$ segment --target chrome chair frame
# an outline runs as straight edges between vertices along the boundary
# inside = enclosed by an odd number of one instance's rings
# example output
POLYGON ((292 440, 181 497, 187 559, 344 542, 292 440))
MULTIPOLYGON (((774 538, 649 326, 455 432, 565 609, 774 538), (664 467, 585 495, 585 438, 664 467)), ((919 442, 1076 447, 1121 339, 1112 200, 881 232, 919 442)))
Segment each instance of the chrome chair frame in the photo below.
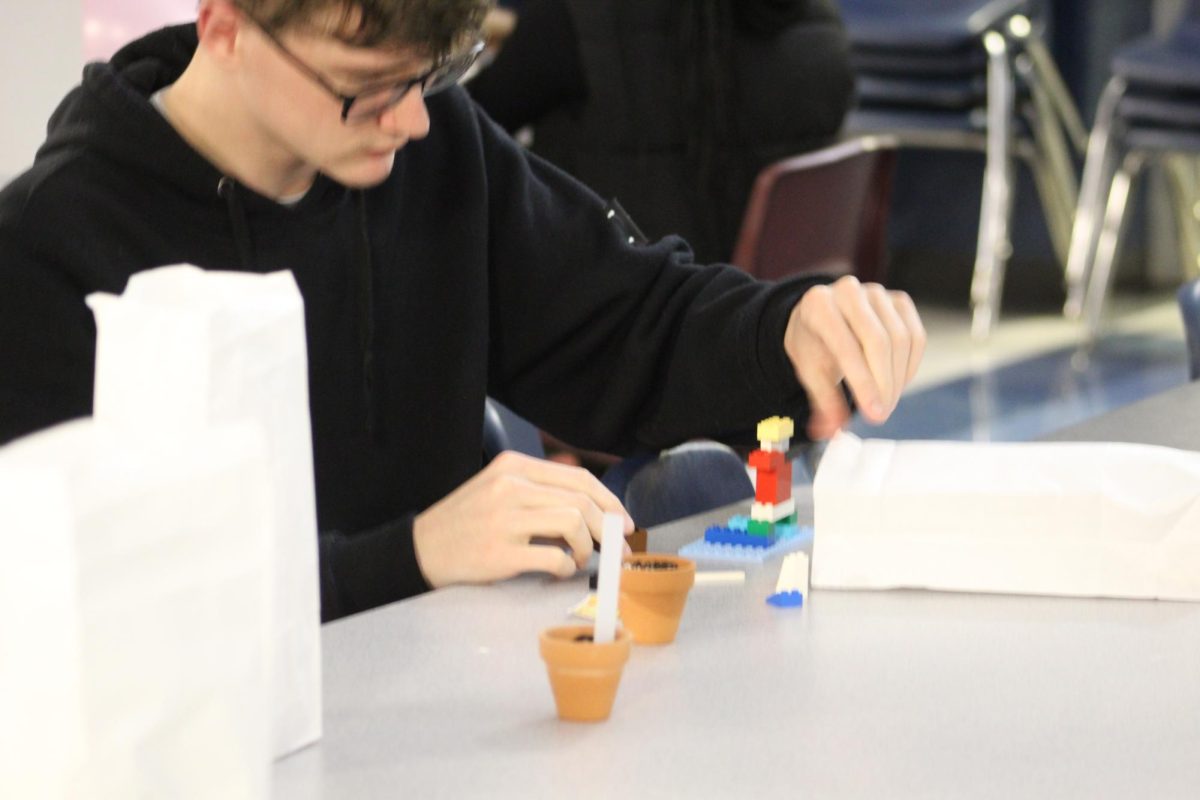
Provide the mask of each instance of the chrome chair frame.
MULTIPOLYGON (((1177 217, 1178 244, 1184 275, 1195 270, 1200 275, 1200 196, 1197 192, 1197 152, 1137 146, 1128 140, 1129 126, 1119 115, 1119 105, 1129 89, 1128 82, 1120 76, 1114 76, 1102 94, 1089 144, 1067 266, 1068 292, 1064 312, 1068 318, 1083 321, 1083 344, 1090 347, 1100 336, 1105 303, 1112 284, 1114 266, 1119 254, 1126 223, 1126 210, 1136 180, 1150 161, 1159 161, 1166 167, 1169 187, 1177 217)), ((1196 140, 1200 145, 1200 130, 1196 130, 1196 140)))
MULTIPOLYGON (((870 127, 869 132, 895 135, 901 147, 982 150, 986 156, 976 254, 971 288, 972 332, 977 339, 987 338, 998 319, 1006 268, 1012 253, 1010 229, 1014 195, 1015 159, 1024 159, 1033 174, 1056 254, 1065 266, 1079 187, 1073 154, 1082 155, 1088 137, 1077 108, 1042 39, 1040 28, 1021 12, 994 20, 980 35, 987 54, 987 98, 983 131, 898 130, 888 127, 870 127), (1030 137, 1019 137, 1016 133, 1018 109, 1030 128, 1030 137), (1018 79, 1030 90, 1029 102, 1018 103, 1018 79)), ((869 115, 852 116, 851 129, 858 133, 854 122, 869 119, 869 115)))

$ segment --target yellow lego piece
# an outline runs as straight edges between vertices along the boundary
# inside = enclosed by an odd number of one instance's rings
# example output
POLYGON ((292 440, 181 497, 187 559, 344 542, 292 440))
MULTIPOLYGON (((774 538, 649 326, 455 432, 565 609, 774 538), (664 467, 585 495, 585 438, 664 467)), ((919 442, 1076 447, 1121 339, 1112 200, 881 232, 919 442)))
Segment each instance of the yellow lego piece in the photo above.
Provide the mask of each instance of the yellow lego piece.
POLYGON ((788 439, 794 435, 794 424, 792 418, 774 416, 763 420, 757 425, 757 438, 761 441, 773 442, 788 439))

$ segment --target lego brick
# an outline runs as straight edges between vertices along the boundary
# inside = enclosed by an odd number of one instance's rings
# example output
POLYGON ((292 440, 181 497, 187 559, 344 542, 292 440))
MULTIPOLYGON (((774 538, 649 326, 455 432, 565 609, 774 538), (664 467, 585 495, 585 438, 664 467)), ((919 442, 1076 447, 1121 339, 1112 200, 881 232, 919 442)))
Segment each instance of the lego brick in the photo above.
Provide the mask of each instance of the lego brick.
POLYGON ((758 422, 756 438, 761 441, 765 440, 773 442, 792 437, 794 433, 794 424, 792 419, 787 417, 774 416, 758 422))
POLYGON ((760 476, 765 472, 778 472, 787 462, 786 458, 783 452, 775 452, 759 449, 751 452, 748 458, 748 465, 757 470, 760 476))
POLYGON ((766 602, 771 605, 778 607, 789 608, 799 608, 803 606, 804 598, 803 593, 792 589, 791 591, 777 592, 767 597, 766 602))
POLYGON ((745 583, 745 572, 742 570, 728 570, 724 571, 704 570, 700 570, 695 573, 694 583, 696 586, 707 585, 733 585, 745 583))
POLYGON ((812 529, 806 526, 787 538, 780 538, 771 546, 767 548, 714 544, 698 539, 685 545, 678 551, 680 555, 699 561, 711 561, 745 563, 764 563, 768 560, 802 548, 811 540, 812 529))
POLYGON ((780 522, 775 524, 775 533, 777 540, 797 537, 806 532, 811 536, 811 528, 807 526, 801 527, 796 524, 780 522))
POLYGON ((785 469, 776 472, 766 473, 760 472, 757 476, 755 483, 756 495, 756 501, 760 503, 777 503, 785 501, 792 497, 791 472, 791 465, 787 464, 785 469))
POLYGON ((751 507, 751 521, 778 522, 795 515, 795 500, 790 498, 782 502, 770 504, 766 503, 754 502, 751 507))
POLYGON ((763 451, 782 454, 786 453, 790 445, 790 439, 785 439, 778 441, 760 441, 760 447, 763 451))
POLYGON ((809 559, 807 554, 802 552, 795 552, 785 557, 781 566, 775 589, 776 593, 791 591, 797 591, 803 594, 807 594, 809 586, 809 559))
POLYGON ((643 553, 647 551, 648 537, 647 530, 640 528, 636 528, 633 532, 626 537, 626 540, 629 545, 632 552, 637 553, 643 553))
POLYGON ((729 518, 727 525, 727 527, 744 532, 748 530, 749 517, 744 515, 736 515, 729 518))
POLYGON ((749 547, 767 548, 775 543, 775 537, 771 535, 764 536, 745 533, 721 526, 711 526, 705 532, 704 541, 711 544, 730 545, 749 547))
POLYGON ((754 536, 768 536, 772 535, 774 531, 773 522, 751 519, 747 527, 747 534, 754 536))

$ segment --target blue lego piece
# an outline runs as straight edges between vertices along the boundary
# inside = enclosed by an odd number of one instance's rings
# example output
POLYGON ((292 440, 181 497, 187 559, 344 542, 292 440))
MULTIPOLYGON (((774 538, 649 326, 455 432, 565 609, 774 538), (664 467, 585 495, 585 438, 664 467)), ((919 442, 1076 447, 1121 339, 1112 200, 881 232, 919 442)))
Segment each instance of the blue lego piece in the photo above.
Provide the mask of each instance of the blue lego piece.
POLYGON ((681 555, 696 560, 718 561, 748 563, 763 563, 772 558, 800 549, 812 540, 812 527, 803 525, 786 538, 778 537, 774 544, 767 548, 710 543, 701 538, 685 545, 677 552, 681 555))
POLYGON ((710 544, 729 545, 763 548, 767 548, 774 544, 777 538, 773 535, 763 536, 747 534, 728 527, 712 526, 705 531, 704 541, 710 544))
POLYGON ((797 608, 803 606, 804 598, 803 594, 798 590, 788 590, 790 591, 777 592, 771 595, 767 599, 767 603, 776 607, 789 608, 797 608))
POLYGON ((744 532, 748 530, 750 518, 744 515, 736 515, 729 518, 727 526, 732 529, 744 532))
MULTIPOLYGON (((800 535, 801 526, 793 523, 789 524, 780 523, 776 523, 775 528, 775 534, 777 539, 786 539, 793 538, 800 535)), ((810 534, 812 529, 805 526, 804 530, 810 534)))

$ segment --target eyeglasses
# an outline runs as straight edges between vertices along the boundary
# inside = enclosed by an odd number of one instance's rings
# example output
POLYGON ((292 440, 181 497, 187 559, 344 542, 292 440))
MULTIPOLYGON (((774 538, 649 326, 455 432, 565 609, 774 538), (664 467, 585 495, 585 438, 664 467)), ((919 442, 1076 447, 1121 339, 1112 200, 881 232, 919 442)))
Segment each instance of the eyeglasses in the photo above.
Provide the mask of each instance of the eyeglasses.
POLYGON ((484 49, 484 44, 481 40, 460 53, 453 54, 424 73, 410 79, 368 87, 353 95, 345 95, 330 83, 328 79, 289 50, 272 31, 249 16, 245 15, 264 35, 286 59, 325 90, 342 103, 341 119, 345 123, 353 123, 376 117, 397 104, 415 87, 419 87, 425 98, 455 85, 470 68, 484 49))

